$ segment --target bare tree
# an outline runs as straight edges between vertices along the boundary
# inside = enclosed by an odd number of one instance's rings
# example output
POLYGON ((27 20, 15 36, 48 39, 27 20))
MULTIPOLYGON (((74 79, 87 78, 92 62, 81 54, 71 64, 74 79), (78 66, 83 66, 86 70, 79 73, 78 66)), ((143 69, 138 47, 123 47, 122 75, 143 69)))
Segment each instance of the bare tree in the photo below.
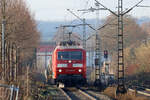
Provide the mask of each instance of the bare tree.
MULTIPOLYGON (((40 39, 40 36, 36 26, 36 21, 34 20, 34 16, 32 15, 30 11, 26 5, 24 0, 4 0, 0 0, 0 5, 1 3, 0 10, 0 20, 2 20, 2 16, 5 14, 6 25, 5 28, 5 69, 2 69, 0 66, 0 73, 3 72, 5 72, 5 82, 8 84, 12 83, 17 85, 21 80, 22 79, 16 78, 24 75, 24 71, 22 65, 25 63, 30 62, 28 61, 32 62, 33 57, 35 49, 37 46, 40 39), (2 13, 2 10, 1 10, 3 6, 1 5, 5 5, 5 9, 2 13), (18 72, 20 73, 18 77, 18 72), (5 1, 5 3, 3 2, 5 1)), ((20 83, 21 87, 25 85, 21 84, 20 83)), ((0 31, 2 31, 1 29, 0 27, 0 31)), ((0 92, 2 92, 1 90, 0 92)))

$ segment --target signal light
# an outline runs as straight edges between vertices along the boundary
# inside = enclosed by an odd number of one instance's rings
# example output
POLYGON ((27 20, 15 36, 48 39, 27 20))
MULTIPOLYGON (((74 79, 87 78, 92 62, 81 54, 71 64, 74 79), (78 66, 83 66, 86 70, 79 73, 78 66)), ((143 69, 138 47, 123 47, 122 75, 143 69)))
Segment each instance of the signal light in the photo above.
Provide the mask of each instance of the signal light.
POLYGON ((107 59, 108 57, 108 50, 104 50, 104 58, 107 59))
POLYGON ((100 63, 99 59, 97 57, 95 60, 95 64, 97 67, 100 63))

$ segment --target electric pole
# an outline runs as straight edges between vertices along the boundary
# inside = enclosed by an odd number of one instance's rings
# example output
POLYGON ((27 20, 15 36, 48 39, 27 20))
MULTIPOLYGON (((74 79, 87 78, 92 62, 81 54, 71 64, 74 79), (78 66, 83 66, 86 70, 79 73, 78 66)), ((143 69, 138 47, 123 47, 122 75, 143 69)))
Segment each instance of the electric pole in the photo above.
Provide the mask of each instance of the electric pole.
POLYGON ((83 19, 83 38, 82 36, 83 42, 83 47, 86 51, 86 28, 85 19, 83 19))
POLYGON ((29 94, 29 65, 27 65, 26 69, 27 67, 26 79, 27 77, 27 84, 26 82, 27 86, 26 89, 27 87, 26 94, 28 98, 29 94))
POLYGON ((135 5, 126 11, 124 13, 123 8, 123 0, 118 0, 118 14, 117 14, 111 10, 106 7, 102 4, 96 0, 95 0, 97 3, 105 8, 113 14, 118 17, 118 64, 117 73, 118 71, 117 75, 118 79, 118 84, 117 88, 116 93, 117 94, 121 93, 122 94, 126 93, 127 91, 125 87, 125 81, 124 76, 125 78, 124 71, 125 73, 124 66, 124 37, 123 39, 124 35, 123 32, 124 28, 123 23, 123 16, 128 13, 132 10, 134 9, 132 8, 138 7, 138 6, 143 0, 140 1, 135 5))
POLYGON ((47 48, 45 48, 45 69, 47 69, 47 48))
POLYGON ((65 28, 64 26, 63 29, 63 40, 64 40, 65 28))
POLYGON ((127 91, 125 87, 124 71, 124 51, 123 47, 124 49, 123 32, 124 28, 123 23, 123 0, 118 0, 118 76, 117 74, 118 78, 118 86, 116 92, 116 94, 121 93, 126 93, 127 91))
POLYGON ((35 46, 34 51, 34 64, 35 62, 34 67, 36 70, 37 66, 37 48, 35 46))
POLYGON ((5 67, 5 30, 6 20, 5 11, 6 5, 6 1, 4 0, 1 1, 2 5, 2 33, 1 42, 1 46, 2 50, 1 48, 2 52, 1 51, 2 55, 2 60, 1 58, 2 64, 2 68, 3 70, 2 75, 2 79, 5 80, 5 73, 6 75, 5 70, 6 70, 5 67))
MULTIPOLYGON (((100 81, 101 67, 100 69, 101 65, 101 43, 100 45, 101 41, 100 36, 98 33, 99 30, 97 30, 99 29, 95 30, 96 33, 95 38, 95 83, 93 83, 97 86, 101 83, 100 81)), ((99 21, 99 10, 108 10, 104 8, 100 8, 98 3, 96 1, 95 6, 98 8, 94 8, 92 7, 88 9, 77 10, 80 11, 87 11, 92 12, 96 11, 96 25, 95 25, 98 29, 99 26, 100 21, 99 23, 100 19, 99 21)))
MULTIPOLYGON (((95 62, 95 85, 97 86, 101 84, 101 80, 100 76, 101 72, 101 67, 100 69, 101 65, 101 46, 100 41, 101 43, 100 38, 100 37, 98 33, 98 30, 96 30, 96 35, 95 44, 96 42, 95 49, 95 54, 96 52, 95 57, 96 55, 95 62)), ((97 10, 96 13, 97 19, 96 17, 97 21, 96 27, 100 26, 99 25, 99 10, 97 10)), ((98 9, 99 9, 99 5, 100 4, 96 3, 95 4, 97 8, 98 9)))

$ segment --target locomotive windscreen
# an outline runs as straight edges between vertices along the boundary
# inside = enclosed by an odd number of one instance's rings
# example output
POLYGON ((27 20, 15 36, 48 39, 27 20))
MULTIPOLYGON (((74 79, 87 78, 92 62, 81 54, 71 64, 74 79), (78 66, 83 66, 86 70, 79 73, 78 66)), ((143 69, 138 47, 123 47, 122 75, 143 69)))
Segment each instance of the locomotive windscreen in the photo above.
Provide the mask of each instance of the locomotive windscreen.
POLYGON ((58 60, 82 60, 82 52, 80 51, 62 51, 58 52, 58 60))

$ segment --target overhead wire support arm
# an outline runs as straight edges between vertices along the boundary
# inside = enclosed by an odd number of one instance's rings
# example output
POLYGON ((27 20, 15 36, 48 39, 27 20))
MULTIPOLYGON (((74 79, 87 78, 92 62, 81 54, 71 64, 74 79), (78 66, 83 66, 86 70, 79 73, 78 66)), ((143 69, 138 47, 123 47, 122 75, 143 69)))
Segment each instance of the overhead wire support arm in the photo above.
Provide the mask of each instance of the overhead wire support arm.
POLYGON ((99 2, 100 1, 95 0, 97 3, 109 11, 116 16, 118 16, 118 14, 117 14, 113 11, 108 8, 99 2))
MULTIPOLYGON (((114 19, 111 20, 111 21, 107 23, 102 26, 101 27, 97 29, 93 28, 89 23, 88 25, 85 21, 85 24, 91 28, 91 29, 95 31, 100 30, 108 25, 109 25, 110 22, 114 21, 114 19)), ((68 9, 66 10, 68 11, 76 17, 81 21, 83 22, 83 19, 82 19, 71 11, 72 10, 68 9)), ((100 8, 103 10, 108 10, 105 8, 100 8)), ((90 35, 89 39, 91 37, 90 35)), ((84 8, 83 11, 85 10, 84 8)), ((79 9, 78 11, 80 11, 79 9)), ((116 19, 116 18, 115 17, 115 19, 116 19)), ((92 34, 92 36, 93 36, 93 35, 92 34)))
POLYGON ((140 1, 135 5, 122 14, 123 15, 127 14, 128 13, 136 7, 138 7, 138 5, 142 2, 144 1, 142 0, 140 1))
POLYGON ((137 5, 137 7, 150 7, 150 6, 141 5, 137 5))
MULTIPOLYGON (((84 20, 82 19, 74 13, 69 9, 66 10, 68 11, 77 18, 81 21, 84 22, 84 20)), ((86 23, 88 27, 89 26, 92 30, 96 31, 98 31, 94 28, 89 24, 88 25, 85 21, 85 25, 86 23)))
MULTIPOLYGON (((108 10, 105 8, 98 8, 100 9, 92 8, 92 7, 88 9, 77 10, 80 11, 88 11, 86 10, 93 12, 96 10, 108 10)), ((109 23, 115 20, 117 18, 115 18, 110 21, 106 23, 97 29, 95 29, 95 31, 100 30, 104 28, 108 25, 111 25, 109 23)), ((89 40, 92 36, 96 35, 94 34, 90 36, 85 40, 89 40)), ((82 20, 82 19, 81 18, 81 20, 82 20)), ((90 25, 90 24, 89 23, 89 25, 90 25)))
POLYGON ((94 12, 96 10, 108 10, 105 8, 99 8, 97 9, 92 7, 88 9, 77 10, 80 11, 89 11, 94 12))
MULTIPOLYGON (((89 24, 78 24, 76 25, 61 25, 60 27, 76 27, 84 25, 91 25, 89 24)), ((58 28, 59 28, 59 27, 55 27, 58 28)))
MULTIPOLYGON (((98 30, 100 30, 104 28, 108 25, 110 25, 110 22, 114 21, 114 19, 111 20, 111 21, 104 24, 104 25, 98 28, 98 30)), ((115 19, 116 19, 116 18, 115 17, 115 19)))
POLYGON ((55 28, 66 27, 77 27, 74 25, 62 25, 60 26, 55 28))
MULTIPOLYGON (((77 10, 80 11, 89 11, 93 12, 97 10, 107 10, 109 9, 102 7, 104 8, 97 8, 97 9, 92 7, 88 9, 77 10)), ((97 31, 105 27, 105 25, 106 27, 108 23, 105 24, 99 28, 95 30, 97 30, 97 31)), ((99 4, 99 3, 98 2, 98 4, 99 4)))

